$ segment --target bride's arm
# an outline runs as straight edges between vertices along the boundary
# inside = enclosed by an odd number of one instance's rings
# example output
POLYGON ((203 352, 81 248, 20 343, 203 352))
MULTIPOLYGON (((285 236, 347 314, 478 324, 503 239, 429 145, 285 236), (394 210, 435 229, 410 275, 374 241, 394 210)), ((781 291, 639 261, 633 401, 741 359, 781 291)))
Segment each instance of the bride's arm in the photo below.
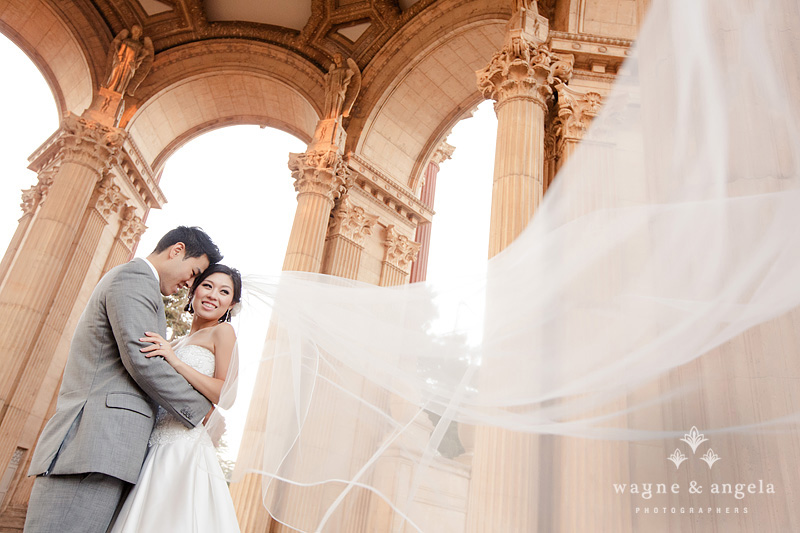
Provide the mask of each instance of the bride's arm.
POLYGON ((181 361, 175 354, 171 346, 158 335, 148 331, 142 341, 154 343, 152 347, 142 349, 146 357, 161 356, 199 392, 216 405, 219 401, 221 392, 228 370, 236 337, 233 327, 227 322, 214 327, 212 334, 213 350, 215 357, 215 373, 213 377, 207 376, 181 361))

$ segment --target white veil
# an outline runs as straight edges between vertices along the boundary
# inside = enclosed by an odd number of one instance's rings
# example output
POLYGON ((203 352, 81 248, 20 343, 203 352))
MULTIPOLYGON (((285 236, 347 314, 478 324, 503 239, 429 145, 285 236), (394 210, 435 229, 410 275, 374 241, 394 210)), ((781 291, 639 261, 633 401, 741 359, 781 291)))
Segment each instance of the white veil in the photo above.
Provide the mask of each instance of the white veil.
MULTIPOLYGON (((240 393, 239 403, 250 406, 234 480, 252 472, 264 476, 264 504, 275 519, 303 531, 387 530, 405 522, 408 531, 462 530, 464 504, 493 506, 480 485, 490 478, 498 493, 539 486, 522 500, 539 503, 539 529, 612 530, 651 530, 634 495, 623 501, 612 492, 611 482, 666 481, 685 472, 665 459, 693 425, 714 442, 723 459, 707 477, 722 472, 733 482, 771 478, 781 497, 751 501, 750 515, 767 530, 795 529, 791 502, 800 496, 800 477, 783 462, 799 453, 800 373, 800 189, 800 15, 797 0, 662 0, 654 2, 632 55, 582 144, 559 174, 530 225, 511 246, 491 260, 486 278, 386 288, 315 274, 286 273, 278 279, 248 278, 244 314, 258 315, 266 342, 258 369, 250 368, 255 354, 243 352, 241 376, 256 376, 252 392, 240 393), (504 433, 542 435, 537 453, 539 468, 526 469, 530 457, 511 454, 496 437, 504 433), (576 527, 581 514, 598 516, 576 527)), ((714 524, 736 530, 733 517, 714 515, 714 524)), ((684 493, 669 497, 669 504, 692 505, 684 493)), ((706 491, 697 505, 721 505, 706 491)))

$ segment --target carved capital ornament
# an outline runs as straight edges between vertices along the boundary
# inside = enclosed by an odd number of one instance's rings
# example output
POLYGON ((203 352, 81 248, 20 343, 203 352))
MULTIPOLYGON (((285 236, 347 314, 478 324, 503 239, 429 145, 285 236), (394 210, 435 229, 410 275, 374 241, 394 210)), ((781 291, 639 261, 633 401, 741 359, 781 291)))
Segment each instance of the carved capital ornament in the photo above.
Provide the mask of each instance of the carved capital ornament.
POLYGON ((563 84, 559 84, 556 88, 558 95, 557 115, 554 120, 557 136, 561 139, 581 140, 592 121, 598 114, 602 105, 602 96, 598 93, 594 92, 580 93, 563 84))
POLYGON ((495 53, 487 66, 476 72, 478 89, 486 99, 496 100, 496 109, 511 99, 526 99, 535 102, 546 112, 548 101, 552 95, 554 84, 567 82, 572 75, 574 58, 570 55, 554 53, 546 43, 549 31, 549 24, 546 17, 539 15, 536 2, 521 1, 515 3, 515 11, 507 27, 505 42, 501 50, 495 53))
POLYGON ((95 121, 69 114, 64 118, 56 139, 59 149, 54 158, 58 161, 69 161, 78 163, 89 167, 101 174, 105 173, 117 159, 121 153, 121 149, 127 135, 122 129, 106 126, 95 121))
POLYGON ((372 234, 374 228, 379 216, 366 213, 364 208, 353 204, 348 194, 344 194, 336 207, 332 212, 333 220, 329 228, 329 235, 340 235, 348 239, 358 245, 363 246, 366 237, 372 234))
POLYGON ((342 157, 338 152, 331 150, 324 151, 311 151, 303 153, 290 153, 288 165, 292 173, 295 189, 299 195, 306 194, 316 194, 324 196, 332 202, 343 194, 349 182, 350 172, 342 157))
POLYGON ((386 236, 384 241, 385 251, 384 261, 401 270, 408 273, 412 263, 417 258, 421 244, 412 241, 405 236, 397 233, 393 224, 386 227, 386 236))
POLYGON ((103 178, 98 181, 94 196, 94 207, 107 223, 109 222, 109 217, 114 213, 119 211, 124 202, 127 198, 123 195, 111 176, 107 174, 103 178))
POLYGON ((131 206, 124 206, 122 213, 119 234, 119 238, 126 247, 132 251, 139 240, 147 228, 142 221, 142 220, 136 213, 135 207, 131 206))

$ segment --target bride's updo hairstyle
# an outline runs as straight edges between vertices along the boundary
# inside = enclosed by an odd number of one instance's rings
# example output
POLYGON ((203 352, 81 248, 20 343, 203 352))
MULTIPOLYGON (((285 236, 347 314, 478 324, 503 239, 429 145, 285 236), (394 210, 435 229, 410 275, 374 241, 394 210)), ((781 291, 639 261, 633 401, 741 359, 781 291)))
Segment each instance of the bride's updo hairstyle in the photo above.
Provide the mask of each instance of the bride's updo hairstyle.
POLYGON ((231 318, 238 308, 241 299, 242 289, 242 282, 240 273, 237 269, 218 263, 211 265, 204 271, 200 275, 196 277, 188 294, 188 302, 184 309, 193 315, 194 310, 191 304, 195 291, 206 278, 215 273, 222 273, 228 275, 231 279, 233 283, 233 296, 232 303, 234 304, 233 313, 230 308, 219 320, 220 323, 225 322, 230 322, 231 318))

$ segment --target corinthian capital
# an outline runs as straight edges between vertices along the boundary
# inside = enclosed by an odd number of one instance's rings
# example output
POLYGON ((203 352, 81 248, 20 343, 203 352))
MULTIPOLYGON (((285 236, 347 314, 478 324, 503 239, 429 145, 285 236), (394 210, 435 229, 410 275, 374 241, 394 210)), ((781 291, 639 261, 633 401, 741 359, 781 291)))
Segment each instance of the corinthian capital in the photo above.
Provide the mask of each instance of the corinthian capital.
POLYGON ((94 207, 101 216, 108 222, 112 213, 118 212, 123 203, 127 199, 121 192, 119 187, 115 184, 113 179, 110 175, 106 174, 103 178, 99 180, 94 195, 94 207))
POLYGON ((495 100, 499 106, 511 98, 524 98, 533 100, 546 111, 547 101, 553 93, 553 84, 567 82, 572 74, 573 56, 553 53, 547 45, 530 39, 524 32, 516 32, 508 38, 503 48, 496 53, 485 68, 476 72, 478 88, 485 98, 495 100))
POLYGON ((115 161, 119 155, 126 136, 125 132, 118 128, 109 127, 95 121, 69 114, 64 119, 56 138, 59 149, 54 157, 58 160, 78 162, 96 170, 102 175, 115 161))
POLYGON ((556 88, 558 92, 558 103, 557 116, 554 120, 555 133, 559 140, 567 139, 574 140, 581 140, 593 119, 599 112, 602 105, 602 96, 598 93, 594 92, 580 93, 563 84, 559 84, 556 88))
POLYGON ((326 197, 332 202, 344 192, 349 182, 350 172, 342 157, 338 152, 331 150, 323 151, 310 151, 303 153, 290 153, 288 165, 291 170, 294 181, 294 187, 298 194, 318 194, 326 197))
POLYGON ((37 184, 30 188, 22 191, 22 202, 20 205, 24 215, 32 214, 38 206, 44 202, 54 181, 54 176, 57 170, 57 165, 40 172, 37 184))
POLYGON ((353 205, 348 194, 344 194, 338 204, 332 213, 333 217, 333 221, 329 228, 329 234, 333 235, 337 234, 343 236, 358 245, 363 246, 366 237, 372 234, 373 228, 378 219, 378 216, 369 214, 360 206, 353 205))
POLYGON ((444 161, 451 159, 452 156, 456 148, 444 141, 442 141, 436 149, 431 157, 431 161, 440 166, 444 161))
POLYGON ((384 241, 385 251, 384 261, 407 273, 410 271, 411 264, 417 257, 421 244, 412 241, 405 236, 397 233, 393 224, 386 227, 386 237, 384 241))
POLYGON ((147 228, 140 217, 136 214, 136 209, 132 206, 125 206, 122 211, 120 228, 119 233, 119 238, 126 247, 132 251, 142 235, 147 228))

